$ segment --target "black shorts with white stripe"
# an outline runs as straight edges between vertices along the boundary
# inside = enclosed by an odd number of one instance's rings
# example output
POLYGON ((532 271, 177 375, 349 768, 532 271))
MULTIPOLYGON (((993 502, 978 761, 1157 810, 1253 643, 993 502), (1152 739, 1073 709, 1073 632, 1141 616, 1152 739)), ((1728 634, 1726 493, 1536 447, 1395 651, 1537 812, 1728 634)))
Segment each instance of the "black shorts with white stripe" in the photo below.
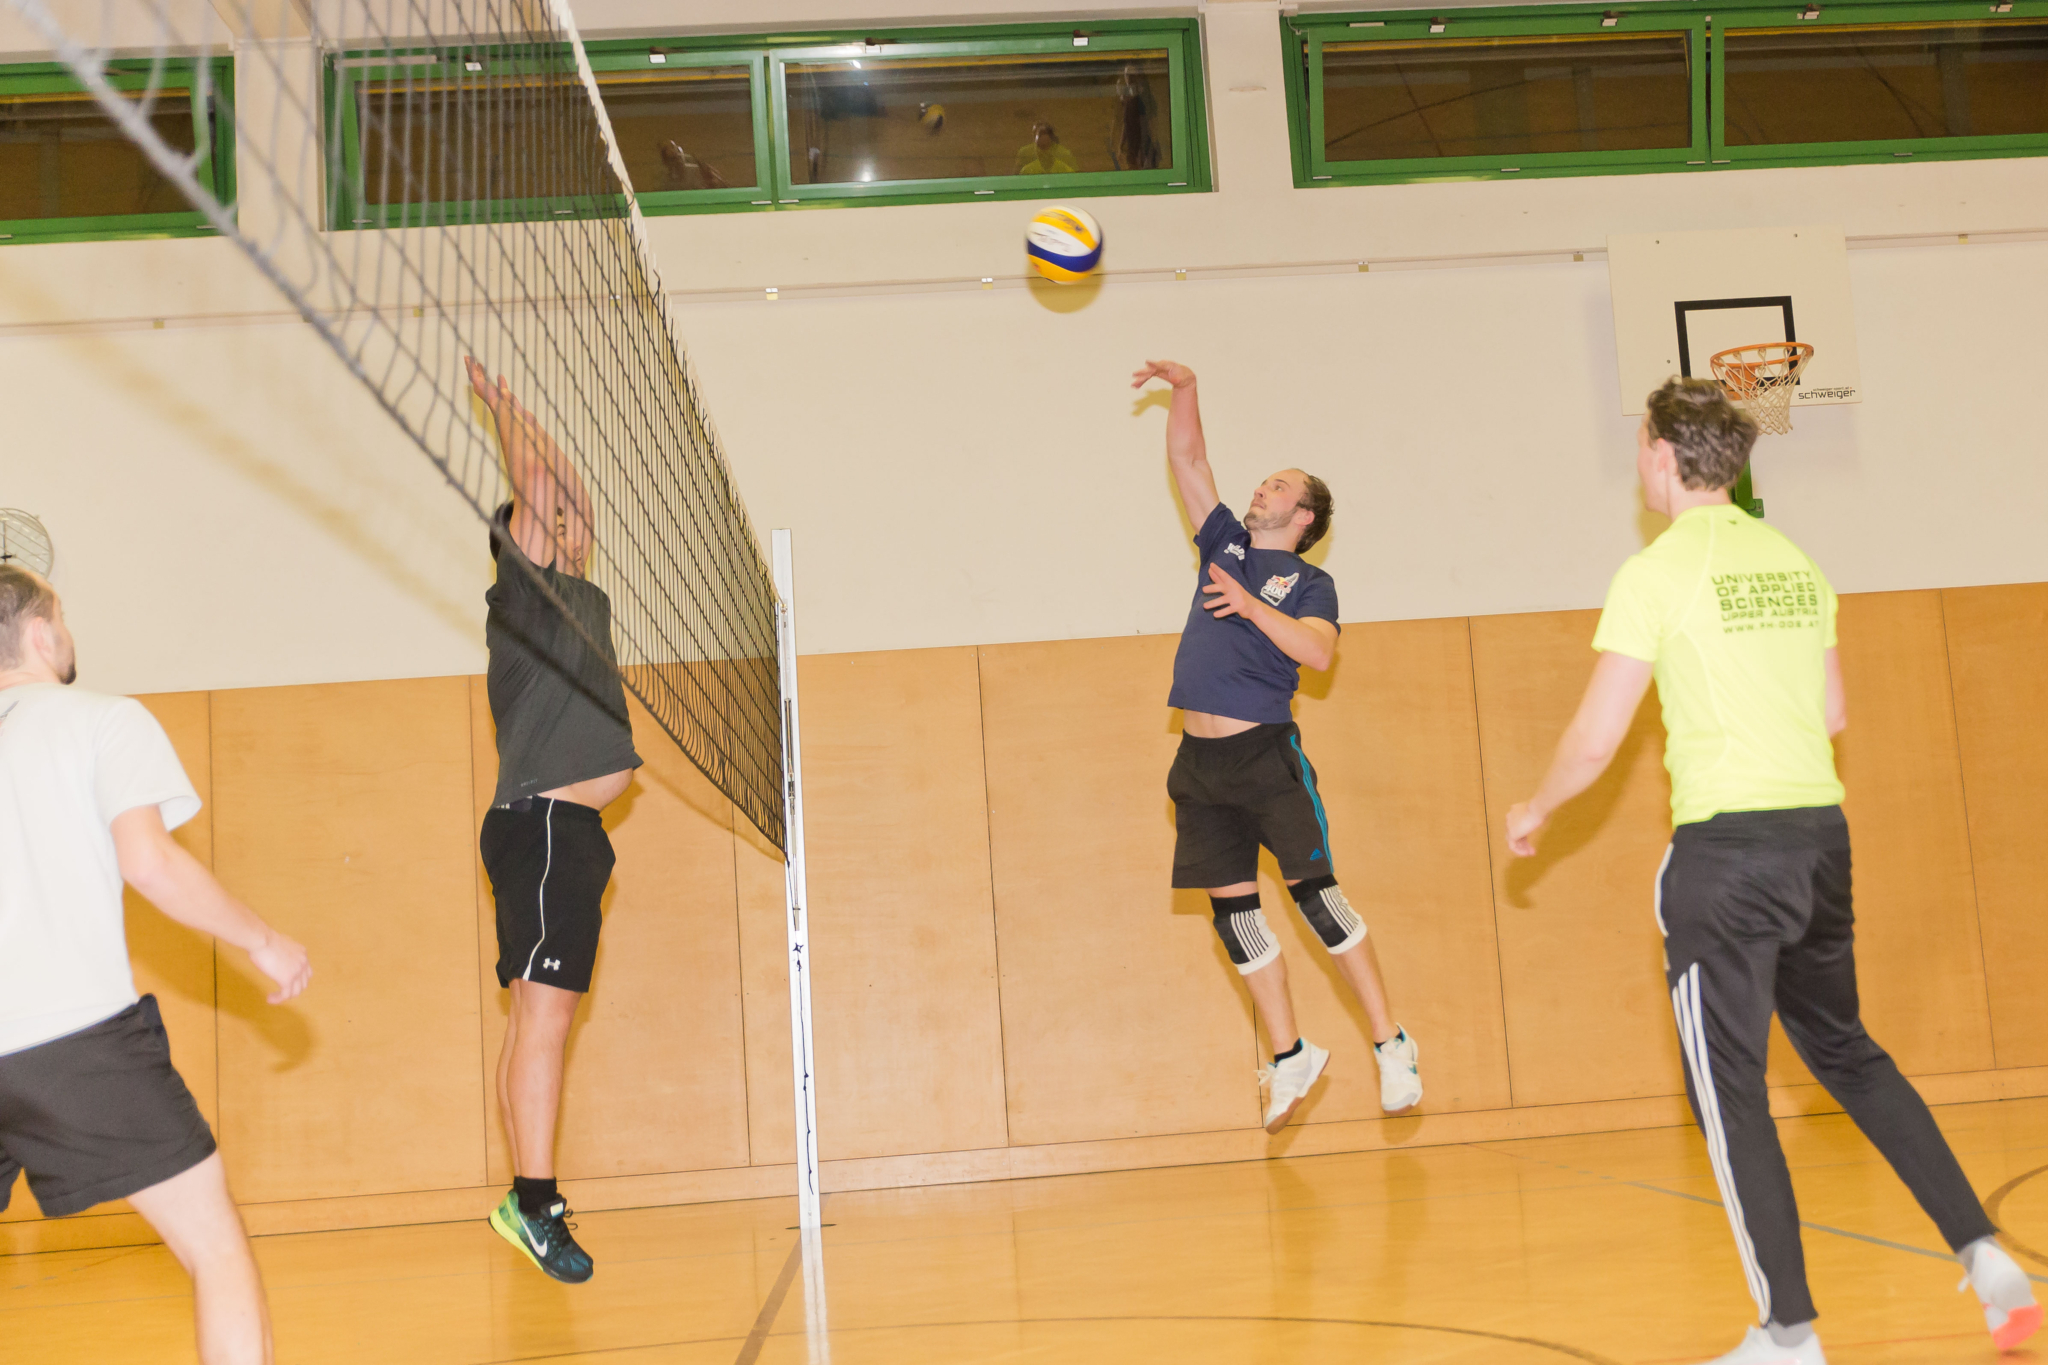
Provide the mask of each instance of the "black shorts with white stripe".
POLYGON ((534 796, 489 810, 482 825, 479 848, 494 891, 499 955, 496 968, 501 987, 521 978, 580 993, 589 990, 602 923, 601 902, 616 859, 598 809, 562 800, 534 796))

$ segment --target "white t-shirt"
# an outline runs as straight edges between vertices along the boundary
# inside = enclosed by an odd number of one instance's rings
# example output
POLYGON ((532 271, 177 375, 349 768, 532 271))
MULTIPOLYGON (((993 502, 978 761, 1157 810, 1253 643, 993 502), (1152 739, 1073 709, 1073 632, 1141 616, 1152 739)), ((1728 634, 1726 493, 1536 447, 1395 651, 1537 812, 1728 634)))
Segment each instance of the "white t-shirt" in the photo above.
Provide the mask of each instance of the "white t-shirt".
POLYGON ((122 880, 110 826, 115 817, 138 806, 158 805, 166 828, 174 828, 196 815, 201 803, 161 726, 140 703, 49 683, 0 688, 0 1054, 18 1051, 76 1031, 120 1012, 137 1000, 125 939, 122 880))

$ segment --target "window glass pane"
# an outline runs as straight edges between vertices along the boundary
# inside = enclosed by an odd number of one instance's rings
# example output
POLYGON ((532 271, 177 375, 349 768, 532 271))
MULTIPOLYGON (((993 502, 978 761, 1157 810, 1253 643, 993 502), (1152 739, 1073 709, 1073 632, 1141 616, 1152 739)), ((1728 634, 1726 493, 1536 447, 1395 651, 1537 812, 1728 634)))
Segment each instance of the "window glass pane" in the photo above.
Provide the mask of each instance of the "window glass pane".
MULTIPOLYGON (((192 212, 191 206, 178 189, 159 174, 145 156, 100 109, 88 93, 0 96, 0 221, 192 212)), ((189 156, 196 147, 189 90, 159 90, 151 110, 151 122, 169 146, 189 156)))
POLYGON ((1170 68, 1166 51, 1041 54, 792 62, 786 67, 792 180, 798 184, 852 183, 1162 169, 1172 167, 1170 68))
POLYGON ((472 201, 541 200, 569 213, 568 200, 618 194, 617 182, 603 156, 594 109, 577 74, 573 70, 532 75, 478 76, 467 79, 436 77, 365 81, 356 87, 363 201, 370 205, 439 204, 472 201), (528 153, 533 146, 588 147, 586 155, 540 158, 528 153))
POLYGON ((1323 49, 1325 160, 1348 161, 1686 148, 1692 145, 1691 93, 1686 34, 1474 38, 1328 44, 1323 49))
POLYGON ((750 70, 747 66, 681 67, 649 74, 601 72, 596 76, 629 175, 637 192, 651 192, 755 187, 759 184, 756 162, 750 70))
POLYGON ((2048 25, 2034 21, 1730 31, 1726 36, 1725 139, 1730 146, 2048 133, 2048 25))

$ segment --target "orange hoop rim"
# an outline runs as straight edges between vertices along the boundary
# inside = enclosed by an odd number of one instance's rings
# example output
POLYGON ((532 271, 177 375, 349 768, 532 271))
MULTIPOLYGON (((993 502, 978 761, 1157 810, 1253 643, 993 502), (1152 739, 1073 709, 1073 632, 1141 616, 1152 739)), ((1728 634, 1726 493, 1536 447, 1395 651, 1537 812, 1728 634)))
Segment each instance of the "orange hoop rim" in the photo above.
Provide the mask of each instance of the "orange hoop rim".
POLYGON ((1709 363, 1715 378, 1739 397, 1748 397, 1766 380, 1774 381, 1770 387, 1781 387, 1799 376, 1816 351, 1812 344, 1797 342, 1769 342, 1750 344, 1726 349, 1712 355, 1709 363), (1783 373, 1763 373, 1783 366, 1783 373))

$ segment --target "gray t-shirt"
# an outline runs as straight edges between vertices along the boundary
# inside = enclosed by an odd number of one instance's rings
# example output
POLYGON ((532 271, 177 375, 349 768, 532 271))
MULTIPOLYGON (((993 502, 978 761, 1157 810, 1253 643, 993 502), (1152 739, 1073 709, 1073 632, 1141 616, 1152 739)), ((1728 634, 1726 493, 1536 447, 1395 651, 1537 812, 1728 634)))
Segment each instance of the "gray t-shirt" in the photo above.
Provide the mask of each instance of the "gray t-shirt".
POLYGON ((601 589, 583 579, 545 566, 537 570, 604 652, 598 656, 537 587, 521 562, 525 557, 508 536, 493 536, 498 558, 497 582, 486 592, 489 702, 497 731, 499 774, 493 805, 642 765, 633 745, 624 689, 615 668, 609 599, 601 589))

